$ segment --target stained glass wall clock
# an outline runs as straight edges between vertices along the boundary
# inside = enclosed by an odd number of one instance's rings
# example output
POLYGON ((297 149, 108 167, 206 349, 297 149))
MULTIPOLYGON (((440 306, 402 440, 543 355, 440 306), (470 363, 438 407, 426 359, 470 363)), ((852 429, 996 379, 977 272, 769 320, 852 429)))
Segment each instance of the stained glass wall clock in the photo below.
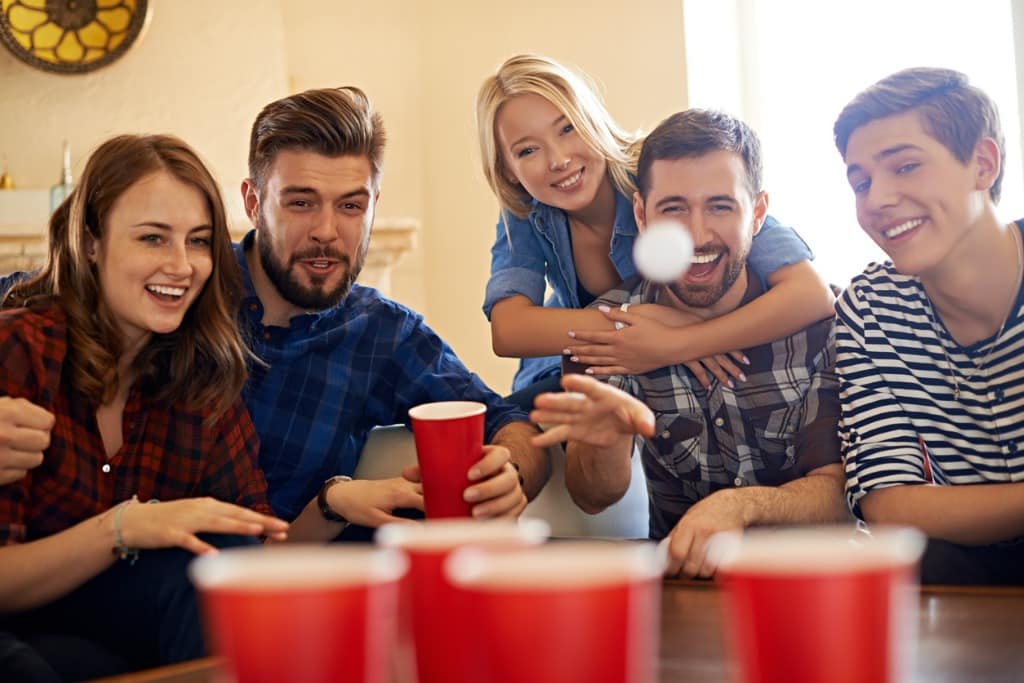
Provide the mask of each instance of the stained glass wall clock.
POLYGON ((85 73, 101 68, 123 56, 140 37, 148 21, 150 9, 148 0, 0 0, 0 40, 16 57, 34 67, 56 73, 85 73))

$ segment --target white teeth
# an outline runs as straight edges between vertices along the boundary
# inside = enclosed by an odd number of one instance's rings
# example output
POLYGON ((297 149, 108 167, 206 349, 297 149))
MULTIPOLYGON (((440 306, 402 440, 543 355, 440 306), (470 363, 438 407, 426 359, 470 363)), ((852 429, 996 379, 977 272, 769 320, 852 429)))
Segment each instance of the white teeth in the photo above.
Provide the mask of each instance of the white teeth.
POLYGON ((186 290, 185 288, 174 287, 158 285, 147 285, 147 289, 155 293, 165 295, 178 297, 183 296, 186 290))
POLYGON ((325 261, 314 261, 310 264, 316 268, 325 268, 329 267, 330 263, 325 261))
POLYGON ((560 189, 566 189, 570 187, 579 181, 581 177, 582 173, 582 169, 565 180, 554 185, 560 189))
POLYGON ((720 253, 712 253, 710 254, 696 254, 691 258, 691 264, 698 265, 710 263, 716 260, 720 255, 720 253))
POLYGON ((921 225, 925 221, 922 219, 912 219, 893 227, 883 231, 885 238, 892 239, 900 235, 921 225))

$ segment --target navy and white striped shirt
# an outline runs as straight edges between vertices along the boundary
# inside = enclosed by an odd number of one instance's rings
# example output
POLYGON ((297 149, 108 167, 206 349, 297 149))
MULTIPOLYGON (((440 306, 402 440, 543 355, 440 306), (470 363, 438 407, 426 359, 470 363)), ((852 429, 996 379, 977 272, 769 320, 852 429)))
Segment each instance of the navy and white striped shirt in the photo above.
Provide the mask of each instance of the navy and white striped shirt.
POLYGON ((1024 286, 1019 292, 1001 334, 965 347, 959 346, 943 325, 918 278, 900 274, 888 263, 871 265, 853 281, 837 302, 837 360, 842 408, 840 430, 847 480, 847 498, 852 510, 860 517, 859 501, 871 489, 930 483, 945 485, 1024 482, 1024 340, 1024 286), (954 397, 954 372, 960 393, 959 401, 954 397))

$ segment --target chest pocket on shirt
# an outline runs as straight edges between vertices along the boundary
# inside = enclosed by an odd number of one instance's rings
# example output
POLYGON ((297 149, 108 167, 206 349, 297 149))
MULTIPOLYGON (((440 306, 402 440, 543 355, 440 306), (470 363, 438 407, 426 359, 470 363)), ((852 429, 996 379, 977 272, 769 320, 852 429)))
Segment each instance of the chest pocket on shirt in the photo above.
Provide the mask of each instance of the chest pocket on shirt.
POLYGON ((795 437, 799 424, 799 406, 787 406, 750 418, 749 424, 754 433, 760 458, 755 458, 755 470, 759 484, 776 485, 790 480, 789 476, 779 476, 779 472, 786 472, 792 469, 795 463, 795 437))
POLYGON ((655 412, 655 434, 650 440, 652 454, 657 461, 679 479, 697 481, 701 479, 701 467, 700 456, 702 447, 701 438, 704 431, 702 422, 674 413, 655 412))

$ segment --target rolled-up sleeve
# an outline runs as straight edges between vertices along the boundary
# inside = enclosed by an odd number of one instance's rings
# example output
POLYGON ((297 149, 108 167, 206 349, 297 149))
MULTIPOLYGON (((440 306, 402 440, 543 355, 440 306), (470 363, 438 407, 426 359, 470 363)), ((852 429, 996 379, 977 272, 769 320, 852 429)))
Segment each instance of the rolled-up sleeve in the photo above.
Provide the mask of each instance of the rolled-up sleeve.
POLYGON ((800 477, 820 467, 841 462, 841 448, 837 430, 840 412, 838 380, 835 370, 835 327, 833 323, 817 323, 828 327, 827 338, 819 353, 809 387, 802 404, 800 428, 795 436, 795 468, 800 477))
POLYGON ((536 305, 542 305, 546 284, 546 263, 536 235, 528 218, 520 218, 503 211, 496 225, 496 238, 491 250, 491 265, 490 278, 487 284, 483 312, 490 320, 493 307, 497 302, 514 295, 523 295, 536 305))
POLYGON ((813 260, 814 254, 806 243, 793 228, 783 225, 771 216, 767 216, 761 228, 753 239, 747 262, 758 276, 765 280, 771 275, 781 268, 806 260, 813 260))

